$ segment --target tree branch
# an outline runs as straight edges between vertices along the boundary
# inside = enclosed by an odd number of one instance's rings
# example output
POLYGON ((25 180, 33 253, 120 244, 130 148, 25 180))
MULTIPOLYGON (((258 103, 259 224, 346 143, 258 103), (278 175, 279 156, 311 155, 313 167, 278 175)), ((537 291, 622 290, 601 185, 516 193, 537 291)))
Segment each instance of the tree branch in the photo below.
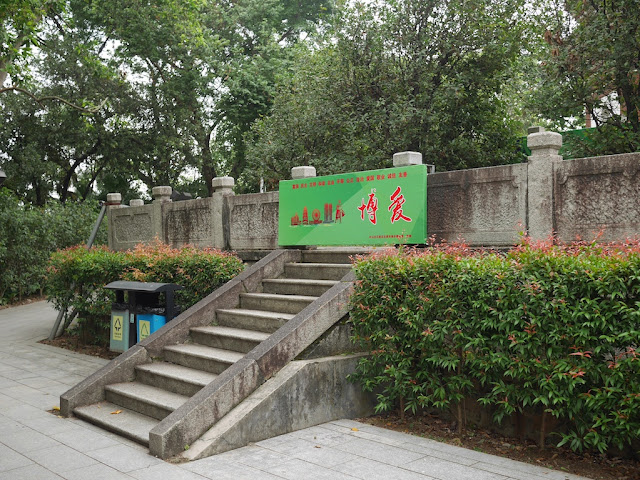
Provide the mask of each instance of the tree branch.
POLYGON ((102 109, 108 100, 108 97, 103 100, 100 105, 94 108, 88 109, 74 104, 58 96, 48 96, 38 97, 32 93, 22 88, 15 86, 9 86, 11 87, 0 88, 0 94, 10 91, 14 91, 25 94, 37 103, 42 106, 44 101, 57 101, 83 113, 91 114, 95 114, 102 109))

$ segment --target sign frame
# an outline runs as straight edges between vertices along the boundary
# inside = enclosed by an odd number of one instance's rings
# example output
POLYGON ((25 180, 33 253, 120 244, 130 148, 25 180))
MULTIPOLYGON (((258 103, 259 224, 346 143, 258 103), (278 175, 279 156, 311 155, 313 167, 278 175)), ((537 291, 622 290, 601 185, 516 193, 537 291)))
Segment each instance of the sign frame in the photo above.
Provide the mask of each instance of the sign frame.
POLYGON ((279 201, 278 242, 280 246, 302 246, 307 245, 340 246, 406 244, 424 244, 427 240, 427 165, 413 165, 408 166, 279 181, 279 201))

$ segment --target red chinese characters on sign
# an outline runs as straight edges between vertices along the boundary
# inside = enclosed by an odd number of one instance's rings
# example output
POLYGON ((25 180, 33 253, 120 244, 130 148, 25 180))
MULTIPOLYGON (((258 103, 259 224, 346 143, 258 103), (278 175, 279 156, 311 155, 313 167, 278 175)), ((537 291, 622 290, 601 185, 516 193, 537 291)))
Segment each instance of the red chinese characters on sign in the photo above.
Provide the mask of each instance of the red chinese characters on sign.
MULTIPOLYGON (((403 220, 410 223, 412 219, 403 213, 403 206, 406 200, 405 199, 400 186, 399 185, 390 197, 391 202, 387 210, 391 212, 391 222, 393 225, 396 221, 403 220)), ((377 218, 378 200, 375 195, 376 189, 372 189, 370 195, 369 193, 367 203, 365 203, 365 199, 362 199, 362 204, 358 209, 361 215, 361 220, 365 221, 365 212, 368 216, 369 220, 373 225, 377 225, 377 218)))
POLYGON ((388 208, 388 211, 392 211, 391 220, 392 224, 399 220, 404 220, 411 223, 412 219, 411 218, 403 214, 402 207, 405 202, 404 195, 401 194, 401 188, 399 185, 394 192, 390 197, 391 203, 388 208))
POLYGON ((377 223, 376 213, 378 208, 378 201, 375 195, 376 189, 372 189, 370 194, 368 196, 368 201, 365 205, 364 199, 362 199, 362 205, 358 209, 361 213, 361 220, 364 220, 365 216, 365 212, 368 214, 369 220, 375 226, 377 223))

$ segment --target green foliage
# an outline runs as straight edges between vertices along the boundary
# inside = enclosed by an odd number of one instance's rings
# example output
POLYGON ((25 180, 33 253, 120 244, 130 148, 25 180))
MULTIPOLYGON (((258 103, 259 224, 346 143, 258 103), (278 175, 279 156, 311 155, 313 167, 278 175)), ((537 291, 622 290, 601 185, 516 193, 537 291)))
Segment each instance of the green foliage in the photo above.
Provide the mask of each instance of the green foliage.
MULTIPOLYGON (((0 265, 0 304, 18 300, 25 296, 41 292, 43 288, 46 266, 51 253, 56 250, 87 241, 98 216, 98 210, 95 204, 87 203, 82 204, 72 203, 63 206, 56 202, 42 208, 38 208, 23 204, 5 189, 0 189, 0 265)), ((106 243, 106 226, 104 223, 96 240, 97 244, 106 243)))
POLYGON ((598 128, 594 128, 563 132, 563 145, 560 153, 565 158, 581 158, 631 152, 640 151, 640 135, 634 133, 630 125, 615 126, 608 124, 603 124, 598 128))
POLYGON ((261 177, 274 189, 279 179, 288 178, 290 167, 303 164, 316 166, 319 174, 336 173, 361 169, 387 167, 394 152, 410 150, 422 152, 426 162, 435 164, 440 171, 518 162, 523 159, 517 147, 522 126, 510 119, 509 100, 501 92, 520 52, 526 25, 521 0, 505 0, 498 2, 446 2, 438 0, 399 0, 390 2, 355 3, 353 7, 343 6, 343 11, 318 47, 300 48, 292 78, 284 79, 275 99, 272 114, 256 123, 249 138, 248 155, 253 177, 245 180, 254 183, 261 177))
MULTIPOLYGON (((291 47, 299 41, 301 33, 315 30, 321 16, 331 8, 321 0, 300 2, 248 0, 239 3, 173 0, 152 0, 148 2, 71 0, 61 9, 49 9, 38 26, 39 48, 25 59, 24 69, 33 73, 30 79, 11 76, 13 82, 46 101, 36 102, 29 95, 0 92, 0 106, 5 114, 0 121, 0 167, 8 173, 8 186, 28 202, 44 205, 53 191, 62 200, 102 196, 114 187, 127 199, 139 196, 131 184, 180 186, 194 194, 211 193, 211 178, 231 173, 237 178, 245 167, 244 134, 258 116, 266 114, 271 106, 276 74, 287 70, 291 47), (91 115, 68 106, 60 98, 85 107, 102 107, 91 115), (184 173, 200 172, 197 181, 191 182, 181 178, 184 173)), ((15 3, 26 6, 53 2, 11 1, 9 8, 15 3)))
POLYGON ((556 14, 548 19, 544 36, 547 43, 546 55, 541 59, 541 79, 533 104, 540 114, 562 129, 575 127, 576 121, 584 125, 586 113, 590 115, 598 131, 594 136, 595 141, 583 143, 578 146, 582 151, 575 156, 585 156, 638 151, 640 144, 640 10, 637 0, 625 0, 613 2, 609 0, 586 1, 551 2, 551 7, 556 14))
POLYGON ((622 448, 640 439, 640 361, 636 348, 640 341, 640 242, 629 245, 603 246, 580 244, 566 247, 525 243, 504 256, 491 253, 470 254, 464 246, 443 247, 415 253, 390 252, 369 257, 356 262, 356 290, 351 302, 356 341, 371 347, 372 355, 360 361, 355 377, 367 391, 379 390, 377 410, 388 410, 401 400, 407 411, 422 408, 457 409, 465 399, 474 399, 491 410, 497 423, 517 412, 551 415, 562 423, 560 444, 569 444, 573 450, 622 448))
POLYGON ((17 78, 26 72, 14 63, 18 60, 28 57, 31 51, 31 46, 38 43, 36 36, 40 30, 43 17, 63 8, 64 2, 60 0, 3 0, 0 10, 0 88, 2 88, 8 73, 17 78))
POLYGON ((47 296, 57 309, 76 309, 84 324, 95 336, 92 340, 97 343, 108 344, 108 334, 111 305, 114 300, 114 292, 104 289, 105 284, 118 280, 175 283, 186 288, 176 292, 176 302, 185 309, 191 306, 242 271, 243 265, 239 257, 213 249, 198 249, 191 247, 176 249, 158 243, 150 246, 139 246, 134 251, 114 252, 104 248, 95 248, 88 251, 80 246, 58 251, 52 254, 47 270, 46 287, 47 296))

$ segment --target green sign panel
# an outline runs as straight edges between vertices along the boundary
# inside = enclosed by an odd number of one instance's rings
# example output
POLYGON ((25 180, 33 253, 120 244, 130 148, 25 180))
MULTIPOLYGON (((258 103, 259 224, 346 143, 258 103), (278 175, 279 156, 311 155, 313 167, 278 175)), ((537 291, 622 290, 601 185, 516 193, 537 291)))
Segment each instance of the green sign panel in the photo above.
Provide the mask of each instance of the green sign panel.
POLYGON ((410 166, 284 181, 279 182, 279 244, 283 246, 314 245, 325 245, 330 246, 347 245, 421 244, 426 242, 427 170, 425 165, 410 166))

